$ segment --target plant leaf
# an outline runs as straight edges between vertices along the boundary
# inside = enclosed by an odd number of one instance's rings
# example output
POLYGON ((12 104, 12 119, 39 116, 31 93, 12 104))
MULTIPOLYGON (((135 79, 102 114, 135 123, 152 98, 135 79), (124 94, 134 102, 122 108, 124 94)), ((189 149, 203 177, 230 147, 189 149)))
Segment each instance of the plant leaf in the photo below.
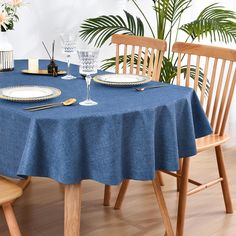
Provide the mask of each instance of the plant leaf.
POLYGON ((143 36, 144 34, 144 26, 140 18, 136 17, 136 18, 129 13, 125 11, 126 21, 120 16, 118 15, 114 16, 114 15, 105 16, 105 15, 95 18, 91 18, 86 20, 82 23, 80 32, 80 36, 82 39, 91 43, 94 41, 94 45, 97 47, 101 47, 113 34, 117 33, 130 34, 130 35, 143 36))
POLYGON ((234 42, 236 43, 236 21, 235 23, 236 16, 235 12, 228 10, 224 9, 223 7, 216 4, 212 4, 204 9, 199 15, 195 21, 191 22, 180 27, 180 29, 189 35, 194 41, 196 38, 199 40, 204 37, 208 37, 209 36, 211 41, 215 41, 219 40, 225 43, 234 42))
POLYGON ((159 5, 154 8, 154 10, 158 12, 163 11, 165 19, 171 23, 172 24, 177 22, 181 16, 184 11, 190 7, 190 2, 191 4, 192 0, 161 0, 159 5), (157 9, 160 8, 162 9, 157 9))
POLYGON ((172 83, 177 74, 177 67, 173 65, 170 59, 166 57, 163 57, 162 68, 161 67, 160 81, 167 83, 172 83))

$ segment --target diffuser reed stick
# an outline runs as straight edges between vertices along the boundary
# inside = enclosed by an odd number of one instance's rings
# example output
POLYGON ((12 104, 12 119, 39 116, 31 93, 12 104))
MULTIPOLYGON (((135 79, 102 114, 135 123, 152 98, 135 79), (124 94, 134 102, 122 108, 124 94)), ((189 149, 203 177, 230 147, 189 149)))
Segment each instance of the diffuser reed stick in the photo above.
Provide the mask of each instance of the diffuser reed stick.
POLYGON ((42 43, 50 59, 52 60, 52 58, 44 42, 42 40, 42 43))

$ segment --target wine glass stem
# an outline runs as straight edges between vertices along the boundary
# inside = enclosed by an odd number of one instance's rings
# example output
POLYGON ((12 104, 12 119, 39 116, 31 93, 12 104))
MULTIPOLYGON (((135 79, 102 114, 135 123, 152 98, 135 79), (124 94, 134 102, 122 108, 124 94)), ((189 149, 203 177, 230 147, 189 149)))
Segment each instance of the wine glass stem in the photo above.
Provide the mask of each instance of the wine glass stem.
POLYGON ((67 75, 70 75, 70 55, 67 55, 67 75))
POLYGON ((87 99, 85 100, 90 100, 91 99, 90 96, 90 89, 91 79, 92 79, 91 75, 86 75, 86 79, 85 77, 86 81, 87 89, 87 99))

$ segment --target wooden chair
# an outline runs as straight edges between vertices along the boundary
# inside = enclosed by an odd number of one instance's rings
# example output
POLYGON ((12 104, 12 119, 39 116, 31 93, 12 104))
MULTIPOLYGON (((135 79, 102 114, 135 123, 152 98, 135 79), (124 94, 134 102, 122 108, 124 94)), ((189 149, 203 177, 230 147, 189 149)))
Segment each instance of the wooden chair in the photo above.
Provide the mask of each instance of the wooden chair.
POLYGON ((10 233, 11 236, 19 236, 21 235, 19 227, 17 223, 13 209, 11 204, 14 200, 22 195, 22 188, 13 183, 6 179, 2 177, 0 177, 0 205, 2 206, 3 210, 6 220, 10 233))
MULTIPOLYGON (((154 81, 159 81, 160 74, 162 63, 163 56, 167 46, 165 41, 146 37, 133 36, 127 35, 116 35, 116 34, 112 36, 112 43, 116 45, 116 63, 115 72, 118 73, 128 74, 145 75, 150 77, 154 81)), ((161 186, 163 182, 158 171, 156 174, 156 179, 151 182, 153 182, 153 186, 165 226, 167 235, 173 235, 173 232, 165 203, 160 186, 161 186)), ((111 186, 106 185, 104 195, 104 206, 110 205, 111 186)), ((121 194, 125 194, 125 191, 127 188, 129 180, 124 180, 121 189, 122 189, 121 194)), ((117 201, 115 209, 119 209, 121 205, 121 201, 117 201)))
MULTIPOLYGON (((173 52, 178 53, 178 58, 177 65, 178 69, 176 81, 176 84, 193 88, 199 96, 200 100, 213 129, 213 134, 207 136, 202 138, 196 139, 197 152, 201 152, 209 149, 210 148, 215 148, 216 158, 218 167, 219 177, 215 180, 203 184, 189 178, 189 168, 191 158, 180 158, 180 169, 177 174, 170 172, 164 172, 176 177, 177 177, 177 186, 180 191, 179 196, 176 236, 182 236, 184 232, 184 223, 187 197, 216 184, 221 183, 222 190, 226 209, 226 213, 233 213, 233 208, 230 194, 221 145, 226 142, 229 138, 225 133, 225 129, 234 92, 236 80, 236 62, 236 50, 222 48, 202 45, 176 42, 173 46, 173 52), (181 64, 187 65, 186 74, 185 78, 181 77, 181 64), (190 75, 192 72, 191 67, 195 65, 196 70, 195 79, 193 80, 190 75), (188 190, 188 182, 197 186, 197 187, 189 191, 188 190), (202 71, 203 73, 203 77, 202 82, 199 76, 202 71), (200 69, 201 66, 203 61, 203 70, 200 69), (184 61, 183 56, 186 56, 186 61, 184 61)), ((123 182, 117 199, 115 208, 119 208, 121 206, 128 183, 123 182)))
MULTIPOLYGON (((167 46, 166 41, 145 37, 138 36, 124 35, 114 34, 112 37, 112 43, 116 45, 116 62, 115 71, 118 75, 120 73, 129 74, 146 75, 150 77, 155 81, 159 81, 160 74, 163 56, 167 46)), ((111 187, 106 184, 104 194, 104 206, 110 206, 111 191, 111 187)), ((159 178, 161 185, 163 185, 163 181, 159 172, 158 171, 159 178)), ((125 180, 122 185, 128 185, 129 180, 125 180)), ((118 205, 116 208, 119 209, 118 205)))
MULTIPOLYGON (((120 73, 129 74, 146 75, 150 77, 154 81, 159 81, 160 74, 162 62, 163 57, 167 47, 166 41, 145 37, 138 36, 124 35, 114 34, 112 37, 112 43, 116 45, 116 62, 115 71, 118 75, 120 73)), ((110 204, 111 190, 110 186, 106 185, 104 193, 104 206, 109 206, 110 204)), ((159 172, 158 174, 161 185, 163 185, 163 181, 159 172)), ((128 185, 129 180, 125 180, 122 185, 127 188, 127 187, 123 185, 128 185)), ((121 208, 117 205, 116 209, 121 208)))
POLYGON ((168 173, 177 177, 179 189, 179 198, 176 236, 182 236, 184 233, 184 223, 187 197, 216 184, 221 183, 222 190, 226 209, 226 213, 233 213, 233 209, 228 182, 221 145, 225 143, 229 138, 225 133, 225 129, 234 92, 236 80, 236 72, 235 68, 236 64, 236 50, 210 46, 177 42, 173 46, 173 52, 178 53, 177 67, 178 67, 176 82, 177 84, 193 88, 198 95, 202 105, 211 124, 213 130, 212 134, 202 138, 196 139, 197 152, 201 152, 211 148, 215 148, 216 159, 218 168, 219 176, 217 179, 203 184, 189 178, 189 170, 191 158, 180 158, 180 169, 176 174, 168 172, 168 173), (181 77, 181 65, 187 63, 186 78, 181 77), (195 64, 196 72, 195 78, 194 80, 190 78, 191 68, 195 64), (197 187, 189 191, 188 190, 188 182, 197 186, 197 187), (201 72, 200 66, 204 75, 202 81, 199 76, 201 72), (182 59, 185 54, 186 62, 182 59))
POLYGON ((33 177, 29 176, 24 179, 20 179, 10 178, 5 176, 1 176, 4 178, 20 187, 23 191, 24 190, 28 187, 29 183, 30 185, 31 179, 33 177))
POLYGON ((163 56, 167 46, 166 41, 145 37, 125 35, 120 35, 116 34, 112 36, 112 43, 116 45, 116 63, 115 72, 118 73, 144 75, 150 76, 153 81, 159 81, 160 71, 161 69, 163 56))

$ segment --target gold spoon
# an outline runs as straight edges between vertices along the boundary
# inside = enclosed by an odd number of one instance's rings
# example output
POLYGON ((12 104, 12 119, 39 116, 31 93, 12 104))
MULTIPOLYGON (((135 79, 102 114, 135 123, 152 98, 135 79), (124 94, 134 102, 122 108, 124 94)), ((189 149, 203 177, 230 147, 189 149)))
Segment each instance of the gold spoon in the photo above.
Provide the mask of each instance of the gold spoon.
POLYGON ((32 111, 36 111, 46 109, 52 108, 60 106, 69 106, 77 102, 78 101, 74 98, 70 98, 62 102, 58 103, 45 104, 43 105, 35 106, 24 108, 24 110, 32 111))

